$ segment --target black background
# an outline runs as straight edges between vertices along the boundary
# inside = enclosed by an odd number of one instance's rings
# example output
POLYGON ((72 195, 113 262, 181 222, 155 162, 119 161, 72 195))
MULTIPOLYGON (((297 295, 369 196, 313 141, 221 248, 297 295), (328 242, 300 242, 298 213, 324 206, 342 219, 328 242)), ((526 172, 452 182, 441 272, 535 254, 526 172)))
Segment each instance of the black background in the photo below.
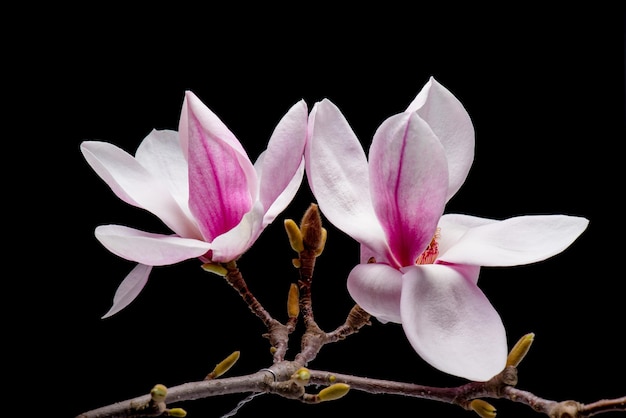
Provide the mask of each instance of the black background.
MULTIPOLYGON (((176 129, 184 92, 190 89, 227 124, 255 160, 279 119, 297 101, 304 98, 309 106, 327 97, 340 107, 366 148, 381 121, 405 109, 431 75, 453 92, 466 107, 476 127, 476 159, 466 182, 446 210, 499 219, 525 214, 569 214, 587 217, 592 222, 582 236, 566 251, 542 263, 510 268, 483 268, 479 284, 502 316, 511 344, 528 331, 536 334, 535 344, 520 368, 519 387, 546 399, 589 401, 626 395, 623 331, 626 312, 623 288, 623 224, 624 66, 624 15, 622 9, 593 9, 429 10, 386 7, 346 12, 315 5, 308 11, 255 9, 242 6, 236 14, 208 10, 189 10, 180 15, 159 9, 158 16, 128 15, 128 11, 76 10, 77 18, 24 23, 18 34, 35 36, 16 47, 7 67, 17 70, 5 80, 19 94, 9 104, 7 125, 18 130, 7 140, 13 149, 5 160, 18 186, 9 205, 16 213, 7 224, 12 253, 26 258, 17 273, 6 274, 20 289, 14 292, 20 309, 7 316, 7 335, 17 349, 20 373, 12 379, 17 391, 54 416, 72 417, 84 411, 147 393, 156 382, 171 386, 202 379, 220 359, 239 349, 242 357, 228 375, 247 374, 268 366, 271 359, 261 323, 222 279, 202 271, 196 261, 154 269, 146 288, 132 304, 110 319, 99 319, 109 309, 115 289, 134 265, 107 252, 92 235, 97 224, 119 223, 154 232, 168 232, 153 215, 120 202, 86 163, 78 150, 81 140, 109 141, 132 153, 152 129, 176 129)), ((438 386, 456 385, 464 382, 433 370, 412 351, 398 325, 374 323, 345 341, 324 347, 310 368, 438 386)), ((273 316, 284 321, 287 289, 297 276, 282 225, 283 218, 299 220, 312 199, 305 182, 299 195, 239 263, 250 289, 273 316)), ((427 400, 352 392, 337 402, 309 406, 271 395, 257 397, 236 416, 332 416, 403 411, 412 416, 473 416, 458 407, 427 400)), ((345 287, 346 275, 358 259, 358 246, 327 222, 328 248, 319 259, 312 291, 316 318, 323 329, 331 330, 342 323, 352 304, 345 287)), ((181 403, 191 417, 221 417, 243 399, 245 394, 181 403)), ((500 417, 541 416, 525 405, 492 399, 500 417)), ((288 354, 298 352, 295 338, 288 354)))

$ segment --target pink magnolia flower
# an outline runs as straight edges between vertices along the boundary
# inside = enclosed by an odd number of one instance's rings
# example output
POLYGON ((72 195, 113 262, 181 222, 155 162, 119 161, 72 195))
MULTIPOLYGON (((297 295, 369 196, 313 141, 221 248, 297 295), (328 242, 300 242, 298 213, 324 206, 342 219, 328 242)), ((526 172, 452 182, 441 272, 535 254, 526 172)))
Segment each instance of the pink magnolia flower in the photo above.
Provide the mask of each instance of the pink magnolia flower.
POLYGON ((431 78, 405 112, 393 116, 384 121, 375 132, 367 158, 354 132, 338 108, 327 99, 315 104, 310 116, 311 135, 305 153, 308 180, 321 211, 333 224, 361 244, 361 262, 350 272, 347 283, 349 292, 357 304, 382 322, 401 323, 410 344, 423 359, 441 371, 475 381, 488 380, 504 368, 508 352, 506 334, 501 318, 477 284, 481 266, 516 266, 540 261, 562 252, 586 229, 588 221, 580 217, 560 215, 519 216, 500 221, 459 214, 443 214, 445 205, 465 181, 474 157, 474 130, 469 116, 462 105, 447 89, 431 78))
POLYGON ((134 157, 114 145, 104 142, 86 141, 81 144, 81 150, 87 162, 120 199, 131 205, 147 210, 159 218, 174 234, 151 233, 120 225, 107 225, 96 227, 95 236, 111 252, 121 257, 138 263, 117 289, 112 307, 103 317, 112 316, 132 302, 144 287, 153 266, 168 265, 195 258, 205 262, 227 262, 237 259, 254 243, 264 229, 292 200, 300 186, 304 173, 304 147, 306 142, 308 110, 304 101, 297 102, 279 122, 269 140, 267 148, 253 164, 238 140, 222 121, 191 92, 187 92, 184 99, 178 132, 170 130, 153 130, 141 143, 134 157))

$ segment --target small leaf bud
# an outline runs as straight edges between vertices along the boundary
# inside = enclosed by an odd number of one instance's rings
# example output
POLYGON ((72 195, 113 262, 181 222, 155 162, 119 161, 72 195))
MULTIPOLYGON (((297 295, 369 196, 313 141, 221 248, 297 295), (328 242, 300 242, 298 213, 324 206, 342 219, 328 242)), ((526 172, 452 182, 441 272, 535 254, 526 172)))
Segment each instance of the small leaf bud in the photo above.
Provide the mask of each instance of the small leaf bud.
POLYGON ((222 361, 216 365, 214 369, 206 378, 207 380, 219 377, 225 373, 236 363, 240 356, 240 351, 235 351, 222 361))
POLYGON ((223 277, 227 275, 228 274, 228 270, 226 268, 219 264, 211 263, 206 263, 202 265, 202 268, 206 271, 216 274, 223 277))
POLYGON ((475 399, 470 402, 470 408, 475 412, 482 418, 495 418, 496 414, 496 409, 492 405, 485 401, 481 399, 475 399))
POLYGON ((534 339, 534 333, 528 333, 520 338, 513 348, 511 350, 507 358, 506 366, 512 366, 517 367, 529 351, 534 339))
POLYGON ((292 283, 289 290, 288 299, 288 316, 291 318, 297 318, 299 314, 299 291, 298 286, 294 283, 292 283))
POLYGON ((343 383, 335 383, 321 390, 318 395, 319 400, 323 402, 326 401, 330 401, 338 399, 346 395, 351 387, 347 384, 343 383))
POLYGON ((296 382, 299 386, 304 386, 309 382, 310 378, 311 377, 310 372, 307 368, 303 367, 302 367, 292 374, 291 379, 296 382))
POLYGON ((151 399, 156 402, 160 402, 164 400, 167 394, 167 387, 161 384, 157 384, 150 390, 151 399))
POLYGON ((164 415, 178 418, 182 418, 186 417, 187 413, 184 409, 180 408, 173 408, 165 411, 164 415))
POLYGON ((299 253, 303 251, 304 247, 302 234, 300 230, 296 224, 292 219, 285 219, 284 224, 288 237, 291 246, 293 250, 299 253))

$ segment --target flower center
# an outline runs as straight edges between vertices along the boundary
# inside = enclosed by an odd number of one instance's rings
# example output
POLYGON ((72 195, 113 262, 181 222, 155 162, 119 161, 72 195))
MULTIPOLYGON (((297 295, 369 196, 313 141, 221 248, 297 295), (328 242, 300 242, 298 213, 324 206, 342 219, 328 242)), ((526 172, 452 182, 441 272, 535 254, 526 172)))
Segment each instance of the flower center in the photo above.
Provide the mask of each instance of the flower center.
POLYGON ((437 241, 440 237, 440 228, 438 227, 431 241, 427 247, 421 255, 416 259, 415 264, 433 264, 438 256, 438 245, 437 241))

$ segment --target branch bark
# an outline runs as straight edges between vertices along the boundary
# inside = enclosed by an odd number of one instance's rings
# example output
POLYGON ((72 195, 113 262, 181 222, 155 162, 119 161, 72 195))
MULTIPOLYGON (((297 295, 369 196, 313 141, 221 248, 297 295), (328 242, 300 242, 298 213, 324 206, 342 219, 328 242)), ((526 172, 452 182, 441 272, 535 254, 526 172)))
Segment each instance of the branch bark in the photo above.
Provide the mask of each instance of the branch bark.
MULTIPOLYGON (((410 383, 369 378, 318 370, 309 370, 310 378, 304 386, 293 377, 301 366, 298 362, 284 361, 252 374, 220 379, 192 382, 169 388, 165 400, 168 405, 205 398, 238 393, 272 393, 290 399, 308 402, 311 395, 305 392, 306 386, 328 386, 339 383, 348 384, 350 389, 368 393, 405 396, 453 404, 470 410, 470 402, 475 399, 506 399, 524 404, 551 418, 586 418, 606 412, 626 412, 626 397, 600 400, 589 404, 584 404, 571 400, 558 402, 541 398, 529 392, 517 389, 513 386, 517 380, 517 370, 513 367, 507 367, 503 372, 486 382, 472 382, 456 387, 434 387, 410 383)), ((146 411, 145 406, 151 402, 151 395, 144 395, 89 411, 79 415, 75 418, 132 418, 161 415, 164 411, 146 411)))

